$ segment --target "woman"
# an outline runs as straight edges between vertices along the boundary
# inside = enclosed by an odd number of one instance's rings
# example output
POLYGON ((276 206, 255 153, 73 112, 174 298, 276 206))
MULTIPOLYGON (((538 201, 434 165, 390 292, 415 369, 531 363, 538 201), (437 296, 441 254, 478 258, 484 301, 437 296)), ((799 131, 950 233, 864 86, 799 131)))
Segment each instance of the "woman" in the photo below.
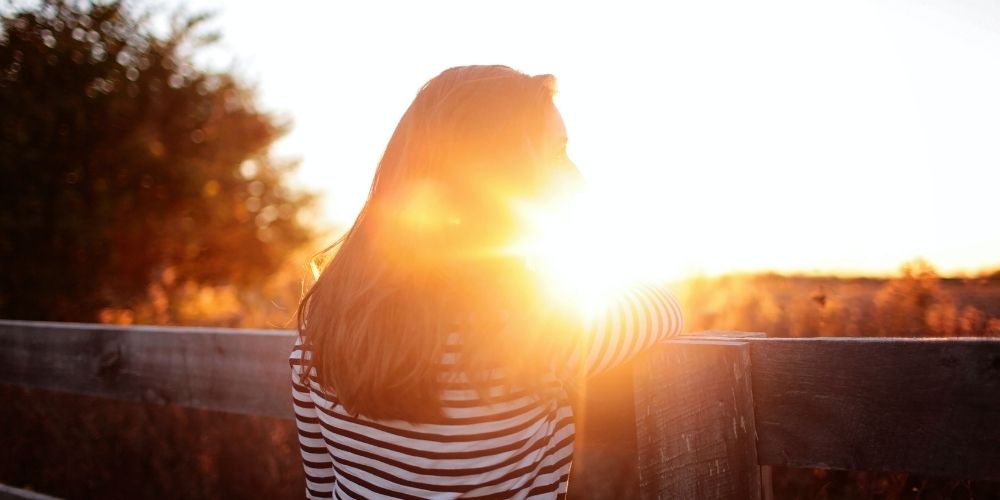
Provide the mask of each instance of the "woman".
POLYGON ((574 423, 565 388, 625 360, 659 340, 681 332, 681 310, 669 292, 651 287, 633 287, 586 318, 553 296, 515 243, 531 231, 518 209, 526 204, 543 205, 577 186, 580 176, 566 154, 566 131, 552 100, 555 82, 551 75, 529 76, 504 66, 469 66, 448 69, 422 87, 388 142, 363 210, 300 305, 298 315, 299 337, 291 357, 294 406, 306 476, 308 498, 557 498, 565 495, 573 449, 574 423))

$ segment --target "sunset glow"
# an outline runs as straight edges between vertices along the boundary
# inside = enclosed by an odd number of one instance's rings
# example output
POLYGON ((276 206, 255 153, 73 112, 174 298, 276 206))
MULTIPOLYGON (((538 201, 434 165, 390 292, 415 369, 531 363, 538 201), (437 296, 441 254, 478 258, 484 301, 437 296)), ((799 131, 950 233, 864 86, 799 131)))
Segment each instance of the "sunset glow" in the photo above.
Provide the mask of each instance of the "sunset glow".
POLYGON ((544 276, 557 294, 570 297, 588 310, 615 290, 636 282, 665 280, 681 275, 684 270, 676 268, 676 260, 669 258, 671 248, 669 235, 646 230, 641 226, 646 222, 634 216, 627 198, 614 198, 612 194, 592 187, 572 198, 551 206, 538 206, 525 203, 518 205, 518 211, 530 229, 521 240, 512 245, 510 252, 525 256, 533 267, 544 276))
MULTIPOLYGON (((452 2, 388 3, 384 2, 259 4, 224 0, 195 0, 190 8, 217 10, 225 47, 259 83, 265 104, 292 117, 295 129, 279 146, 279 153, 303 159, 300 182, 324 193, 324 212, 316 219, 341 228, 348 226, 363 202, 376 164, 396 123, 422 83, 450 65, 502 63, 532 74, 552 73, 560 80, 557 101, 569 131, 571 156, 595 188, 588 243, 630 253, 626 275, 638 270, 675 276, 745 271, 889 274, 905 261, 922 256, 948 274, 1000 265, 1000 231, 995 230, 995 186, 999 185, 1000 89, 1000 10, 991 2, 848 1, 824 4, 781 0, 606 4, 507 2, 501 10, 485 4, 452 2), (268 25, 288 27, 276 36, 260 37, 259 28, 266 18, 268 25)), ((566 260, 584 259, 576 248, 566 260)))

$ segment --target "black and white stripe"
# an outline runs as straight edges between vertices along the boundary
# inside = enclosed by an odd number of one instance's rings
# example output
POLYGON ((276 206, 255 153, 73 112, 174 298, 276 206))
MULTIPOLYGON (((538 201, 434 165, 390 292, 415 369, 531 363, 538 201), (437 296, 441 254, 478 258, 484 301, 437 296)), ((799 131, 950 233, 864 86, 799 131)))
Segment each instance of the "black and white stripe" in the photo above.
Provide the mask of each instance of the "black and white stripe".
MULTIPOLYGON (((571 406, 565 396, 544 402, 526 391, 516 389, 486 405, 475 390, 455 383, 441 394, 445 418, 432 424, 397 421, 375 421, 349 415, 335 396, 323 391, 315 381, 301 381, 301 361, 311 355, 298 339, 289 359, 292 369, 292 394, 306 481, 306 498, 368 499, 373 498, 504 498, 564 498, 572 459, 575 428, 571 406)), ((546 375, 546 383, 560 385, 556 373, 564 369, 595 375, 618 365, 658 341, 680 333, 684 324, 678 301, 666 290, 645 286, 629 290, 589 322, 578 346, 563 366, 546 375)), ((453 362, 453 354, 445 355, 445 364, 453 362)))

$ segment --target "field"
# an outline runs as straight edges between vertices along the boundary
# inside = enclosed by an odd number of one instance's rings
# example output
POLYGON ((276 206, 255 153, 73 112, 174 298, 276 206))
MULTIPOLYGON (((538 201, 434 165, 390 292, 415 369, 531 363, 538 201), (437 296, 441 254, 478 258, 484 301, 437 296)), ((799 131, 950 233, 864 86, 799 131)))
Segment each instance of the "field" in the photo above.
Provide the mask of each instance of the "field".
POLYGON ((775 274, 726 276, 713 279, 692 279, 675 287, 684 303, 688 331, 715 330, 735 330, 764 332, 773 337, 850 336, 913 337, 1000 336, 1000 276, 992 275, 970 278, 939 278, 931 268, 919 263, 904 267, 901 276, 890 279, 785 276, 775 274))

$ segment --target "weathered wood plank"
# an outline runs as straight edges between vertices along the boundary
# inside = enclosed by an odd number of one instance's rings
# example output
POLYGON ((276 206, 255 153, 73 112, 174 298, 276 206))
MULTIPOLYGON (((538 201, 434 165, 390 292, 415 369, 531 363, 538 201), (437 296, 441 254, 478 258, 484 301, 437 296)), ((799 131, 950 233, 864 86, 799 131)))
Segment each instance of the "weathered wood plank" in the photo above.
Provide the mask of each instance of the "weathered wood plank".
POLYGON ((858 470, 881 470, 1000 481, 1000 339, 897 339, 817 338, 750 340, 756 418, 759 441, 759 460, 763 464, 858 470))
POLYGON ((747 332, 737 331, 715 330, 708 330, 704 331, 699 331, 683 335, 679 338, 684 338, 695 337, 699 339, 724 339, 728 340, 733 339, 741 339, 752 338, 757 339, 762 338, 766 338, 767 334, 763 332, 747 332))
MULTIPOLYGON (((722 339, 726 340, 739 339, 760 339, 767 338, 767 332, 761 332, 727 331, 723 330, 710 330, 690 333, 700 339, 722 339)), ((764 500, 774 500, 773 483, 773 466, 767 465, 760 466, 761 496, 764 500)))
MULTIPOLYGON (((761 464, 870 470, 898 470, 935 475, 1000 480, 1000 339, 767 339, 740 332, 705 332, 668 342, 635 365, 635 385, 640 483, 645 497, 740 498, 759 495, 759 471, 748 460, 761 464), (743 416, 735 431, 728 434, 722 423, 743 416), (752 445, 755 427, 760 444, 756 453, 752 445)), ((145 402, 174 403, 195 408, 289 418, 287 355, 295 336, 292 331, 201 328, 138 327, 0 320, 0 383, 145 402)))
POLYGON ((576 431, 573 464, 570 474, 568 497, 572 499, 591 500, 612 500, 637 497, 639 493, 636 439, 636 421, 634 409, 633 369, 630 361, 586 382, 581 393, 573 395, 576 431))
POLYGON ((0 500, 59 500, 58 498, 33 491, 16 488, 2 484, 0 484, 0 500))
POLYGON ((143 402, 172 403, 194 408, 291 419, 290 380, 287 359, 295 339, 292 331, 212 328, 131 326, 127 327, 93 324, 36 322, 0 320, 0 383, 143 402))
POLYGON ((640 488, 641 498, 758 499, 761 493, 750 376, 750 353, 748 342, 733 340, 701 340, 693 338, 669 341, 635 362, 634 366, 640 488))

